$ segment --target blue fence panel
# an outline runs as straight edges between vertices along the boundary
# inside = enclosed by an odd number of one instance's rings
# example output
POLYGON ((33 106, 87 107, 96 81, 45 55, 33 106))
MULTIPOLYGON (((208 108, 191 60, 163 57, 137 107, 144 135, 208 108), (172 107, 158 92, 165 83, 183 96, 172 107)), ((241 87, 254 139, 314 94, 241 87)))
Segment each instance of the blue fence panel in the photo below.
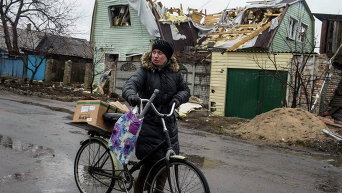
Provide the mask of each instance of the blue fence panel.
POLYGON ((0 60, 0 74, 1 76, 12 77, 22 78, 23 74, 23 67, 24 65, 22 59, 17 59, 9 58, 8 59, 6 54, 2 52, 1 55, 0 60))
MULTIPOLYGON (((37 68, 38 68, 38 70, 33 79, 36 80, 43 80, 45 79, 45 75, 46 59, 44 56, 30 55, 28 57, 28 68, 34 70, 37 68)), ((33 72, 31 70, 27 70, 27 78, 30 79, 32 75, 33 72)))

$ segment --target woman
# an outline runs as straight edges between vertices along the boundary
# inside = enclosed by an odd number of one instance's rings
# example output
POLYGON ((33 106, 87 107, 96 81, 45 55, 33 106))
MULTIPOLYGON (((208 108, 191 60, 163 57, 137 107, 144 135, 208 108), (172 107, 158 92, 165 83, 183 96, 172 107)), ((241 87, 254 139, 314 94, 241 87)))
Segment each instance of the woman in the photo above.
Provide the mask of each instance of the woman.
MULTIPOLYGON (((152 46, 152 50, 141 57, 142 65, 129 79, 124 86, 122 95, 129 103, 132 106, 140 104, 140 98, 149 99, 156 88, 160 91, 153 103, 159 112, 164 113, 169 113, 171 109, 172 104, 176 103, 176 108, 189 100, 190 94, 189 89, 180 72, 179 71, 179 66, 174 56, 173 58, 173 47, 168 41, 162 40, 156 40, 152 46)), ((150 109, 145 115, 142 127, 136 145, 136 158, 141 159, 160 143, 164 140, 164 135, 162 129, 162 124, 160 118, 150 109)), ((134 187, 134 193, 143 193, 143 184, 148 173, 154 163, 165 156, 166 148, 154 154, 148 164, 143 165, 140 171, 134 187)), ((176 122, 176 117, 173 116, 165 120, 170 136, 173 149, 177 154, 179 153, 178 130, 176 122)))

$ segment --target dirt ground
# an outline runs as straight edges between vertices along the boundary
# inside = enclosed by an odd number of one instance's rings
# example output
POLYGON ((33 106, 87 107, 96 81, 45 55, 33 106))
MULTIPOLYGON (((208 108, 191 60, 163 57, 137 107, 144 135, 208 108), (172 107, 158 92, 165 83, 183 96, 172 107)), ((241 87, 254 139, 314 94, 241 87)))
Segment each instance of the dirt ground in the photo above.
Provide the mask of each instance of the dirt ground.
MULTIPOLYGON (((265 113, 261 114, 250 120, 231 117, 209 117, 194 113, 190 113, 189 116, 179 121, 180 125, 190 128, 203 130, 214 133, 223 135, 227 135, 243 139, 253 143, 267 144, 272 146, 293 148, 297 149, 306 148, 327 152, 334 153, 342 155, 342 142, 338 143, 339 142, 323 133, 321 129, 327 129, 337 134, 342 135, 342 128, 330 126, 328 126, 315 115, 304 110, 296 108, 278 108, 265 113)), ((33 95, 56 100, 67 101, 76 101, 82 98, 89 97, 93 97, 105 101, 124 101, 117 95, 108 96, 99 94, 90 94, 89 91, 83 89, 81 85, 64 86, 60 83, 50 83, 36 82, 32 85, 20 82, 16 80, 8 80, 0 82, 0 89, 3 89, 24 95, 33 95)))
POLYGON ((266 144, 277 147, 284 147, 296 149, 312 149, 318 151, 328 152, 342 155, 342 143, 323 133, 322 129, 326 129, 342 136, 342 128, 327 125, 323 122, 315 115, 307 111, 297 108, 277 108, 265 113, 261 114, 250 120, 231 117, 206 117, 198 118, 198 116, 192 116, 183 119, 180 123, 181 125, 195 129, 200 128, 207 131, 213 132, 218 134, 227 135, 243 139, 253 143, 262 144, 266 144))
POLYGON ((62 101, 71 102, 79 100, 83 98, 92 97, 105 101, 117 101, 115 100, 124 101, 120 96, 114 94, 110 95, 104 95, 96 93, 91 93, 89 89, 84 89, 81 84, 74 84, 66 86, 59 82, 46 83, 44 82, 36 81, 31 84, 26 83, 15 79, 2 79, 0 82, 0 86, 4 89, 23 95, 30 95, 62 101))

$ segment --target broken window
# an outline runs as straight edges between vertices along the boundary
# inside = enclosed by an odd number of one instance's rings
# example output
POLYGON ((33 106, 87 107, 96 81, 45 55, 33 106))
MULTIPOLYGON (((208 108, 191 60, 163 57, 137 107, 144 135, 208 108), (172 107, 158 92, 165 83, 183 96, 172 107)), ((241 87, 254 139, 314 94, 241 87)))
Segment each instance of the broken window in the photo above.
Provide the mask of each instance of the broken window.
POLYGON ((130 18, 129 7, 128 5, 116 5, 114 6, 110 6, 109 9, 109 13, 110 25, 113 26, 130 26, 131 24, 130 18))
POLYGON ((288 38, 294 40, 296 39, 296 28, 298 21, 295 19, 291 17, 289 21, 288 34, 288 38))
POLYGON ((110 54, 106 53, 105 56, 105 60, 104 62, 106 71, 108 69, 113 69, 116 64, 117 61, 119 56, 118 54, 110 54))
POLYGON ((140 62, 140 59, 142 55, 137 53, 132 53, 134 54, 126 54, 126 61, 139 62, 140 62))
POLYGON ((300 29, 298 37, 298 41, 303 42, 305 41, 307 32, 308 26, 302 23, 300 29))

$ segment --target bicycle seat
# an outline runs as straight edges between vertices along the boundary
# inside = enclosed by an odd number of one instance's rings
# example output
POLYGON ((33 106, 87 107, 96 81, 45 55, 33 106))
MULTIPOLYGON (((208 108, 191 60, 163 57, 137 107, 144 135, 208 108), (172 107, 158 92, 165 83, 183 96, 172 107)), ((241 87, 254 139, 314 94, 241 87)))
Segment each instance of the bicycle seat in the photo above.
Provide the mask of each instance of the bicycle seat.
POLYGON ((110 127, 114 125, 116 122, 123 114, 119 113, 104 113, 103 115, 103 119, 104 123, 106 126, 110 126, 110 127))

